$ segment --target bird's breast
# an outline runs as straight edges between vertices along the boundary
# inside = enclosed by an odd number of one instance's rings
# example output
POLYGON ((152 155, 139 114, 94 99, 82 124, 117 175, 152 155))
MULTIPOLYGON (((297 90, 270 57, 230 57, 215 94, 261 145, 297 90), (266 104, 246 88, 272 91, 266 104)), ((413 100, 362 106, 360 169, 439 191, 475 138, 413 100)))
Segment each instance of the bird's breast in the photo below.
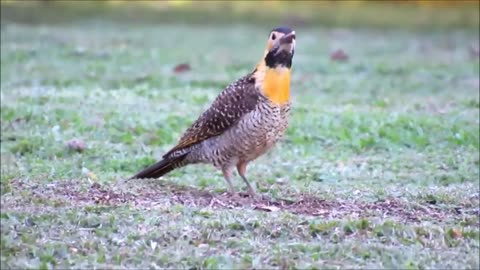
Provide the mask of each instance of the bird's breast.
POLYGON ((267 68, 264 72, 263 80, 260 86, 262 94, 266 97, 273 103, 277 105, 282 105, 288 103, 290 96, 289 92, 290 80, 290 70, 287 68, 267 68))
POLYGON ((245 115, 234 125, 221 135, 213 137, 203 142, 201 146, 195 154, 195 159, 198 160, 211 162, 216 166, 225 166, 239 160, 248 161, 253 160, 262 155, 272 148, 275 144, 283 135, 287 125, 289 102, 285 105, 279 106, 270 101, 265 98, 261 98, 255 109, 245 115))

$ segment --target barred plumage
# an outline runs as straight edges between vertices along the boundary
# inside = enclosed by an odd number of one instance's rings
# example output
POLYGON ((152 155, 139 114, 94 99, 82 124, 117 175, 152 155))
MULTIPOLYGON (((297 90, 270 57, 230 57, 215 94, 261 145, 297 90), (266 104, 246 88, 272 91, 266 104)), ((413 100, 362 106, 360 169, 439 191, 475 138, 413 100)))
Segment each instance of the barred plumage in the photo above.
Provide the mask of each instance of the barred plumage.
POLYGON ((246 165, 267 152, 283 135, 288 124, 288 114, 290 109, 289 92, 290 71, 295 45, 295 33, 290 29, 283 27, 271 31, 263 59, 257 65, 254 71, 239 79, 225 88, 213 102, 211 106, 188 128, 175 146, 163 156, 163 159, 139 172, 131 178, 157 178, 177 168, 192 164, 204 163, 211 164, 222 171, 232 193, 233 187, 230 180, 232 169, 236 166, 240 175, 247 185, 250 194, 254 196, 254 191, 245 176, 246 165))

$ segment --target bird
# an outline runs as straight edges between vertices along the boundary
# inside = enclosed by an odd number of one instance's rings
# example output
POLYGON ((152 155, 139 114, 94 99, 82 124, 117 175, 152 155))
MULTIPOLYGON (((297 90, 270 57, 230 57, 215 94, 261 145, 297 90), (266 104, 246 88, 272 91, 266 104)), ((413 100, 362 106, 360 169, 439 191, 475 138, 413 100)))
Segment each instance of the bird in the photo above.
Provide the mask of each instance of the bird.
POLYGON ((272 149, 284 135, 287 128, 291 108, 290 87, 290 81, 293 58, 295 51, 296 38, 295 31, 285 26, 279 26, 269 32, 265 49, 261 58, 251 70, 226 86, 212 102, 208 108, 188 127, 175 145, 163 155, 161 159, 133 175, 130 179, 159 178, 176 169, 195 164, 209 164, 221 171, 228 187, 229 193, 235 195, 235 190, 232 184, 232 174, 236 166, 238 173, 245 183, 250 196, 255 197, 256 193, 246 176, 247 165, 272 149))

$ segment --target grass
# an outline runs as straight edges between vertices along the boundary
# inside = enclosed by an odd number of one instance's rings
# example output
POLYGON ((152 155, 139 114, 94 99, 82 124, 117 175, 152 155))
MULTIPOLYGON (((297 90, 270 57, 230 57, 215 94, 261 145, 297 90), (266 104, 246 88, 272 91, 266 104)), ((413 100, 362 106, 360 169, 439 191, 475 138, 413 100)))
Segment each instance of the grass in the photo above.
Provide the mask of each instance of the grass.
POLYGON ((433 1, 429 0, 409 1, 379 1, 375 2, 365 0, 343 1, 258 1, 254 3, 247 1, 137 1, 133 4, 128 1, 107 0, 101 1, 54 1, 49 0, 33 1, 2 0, 1 21, 14 21, 24 23, 59 24, 67 24, 73 21, 97 21, 99 17, 113 21, 118 24, 146 23, 219 25, 236 23, 253 26, 264 25, 288 24, 296 27, 303 26, 322 26, 355 28, 362 27, 389 29, 394 28, 416 30, 439 30, 465 28, 476 30, 480 22, 478 1, 466 0, 443 0, 433 1))
MULTIPOLYGON (((65 25, 38 25, 3 23, 1 33, 1 268, 235 268, 327 268, 478 269, 479 244, 479 59, 469 51, 471 46, 478 48, 478 31, 458 30, 420 33, 406 30, 298 28, 291 90, 293 105, 289 129, 284 139, 274 150, 251 165, 248 174, 255 187, 265 198, 256 203, 248 198, 233 199, 225 195, 226 185, 219 172, 208 166, 195 166, 176 171, 161 180, 131 181, 122 180, 157 159, 174 144, 181 133, 227 84, 251 70, 261 54, 269 27, 236 26, 142 25, 114 24, 100 21, 94 24, 80 21, 65 25), (330 61, 329 53, 341 48, 350 56, 347 62, 330 61), (179 63, 188 63, 192 70, 182 73, 172 72, 179 63), (73 139, 83 141, 85 146, 71 147, 73 139)), ((246 190, 238 177, 234 180, 236 188, 246 190)))

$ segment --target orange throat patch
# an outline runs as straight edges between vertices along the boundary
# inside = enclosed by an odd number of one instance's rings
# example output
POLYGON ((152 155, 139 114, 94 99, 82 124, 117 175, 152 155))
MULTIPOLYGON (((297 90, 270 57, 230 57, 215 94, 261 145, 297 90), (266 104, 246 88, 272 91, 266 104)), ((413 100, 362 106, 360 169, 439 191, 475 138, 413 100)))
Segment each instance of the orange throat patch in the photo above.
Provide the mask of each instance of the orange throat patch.
POLYGON ((289 88, 290 86, 290 69, 285 67, 271 68, 265 66, 261 66, 257 71, 256 77, 257 87, 261 90, 262 94, 266 97, 272 102, 278 105, 282 105, 288 102, 290 98, 289 88))

